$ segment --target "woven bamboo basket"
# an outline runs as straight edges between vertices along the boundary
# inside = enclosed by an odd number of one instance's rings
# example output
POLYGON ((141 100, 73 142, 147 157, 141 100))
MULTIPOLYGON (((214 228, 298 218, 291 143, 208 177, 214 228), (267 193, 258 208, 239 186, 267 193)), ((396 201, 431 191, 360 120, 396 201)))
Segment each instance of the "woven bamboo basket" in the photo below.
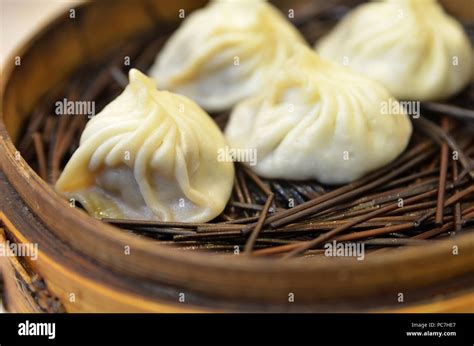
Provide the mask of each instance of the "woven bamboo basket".
MULTIPOLYGON (((33 170, 16 147, 24 125, 44 95, 66 81, 84 62, 99 60, 114 50, 121 43, 138 34, 177 26, 179 19, 176 14, 180 8, 193 9, 203 5, 203 1, 183 0, 170 2, 161 0, 145 1, 95 1, 75 7, 75 21, 66 12, 35 35, 7 63, 2 80, 2 112, 0 120, 0 194, 1 198, 0 221, 0 242, 27 243, 38 244, 38 260, 12 256, 0 257, 4 302, 8 310, 14 312, 134 312, 293 311, 378 311, 419 312, 474 311, 474 232, 468 232, 438 240, 422 247, 408 247, 371 256, 362 261, 346 258, 331 259, 323 257, 313 261, 295 259, 283 261, 262 257, 235 256, 231 258, 211 255, 203 252, 185 252, 125 232, 91 217, 78 208, 74 208, 33 170), (11 63, 15 56, 21 57, 21 68, 11 63), (453 255, 453 246, 458 249, 459 255, 453 255)), ((277 6, 289 6, 284 1, 277 6)))

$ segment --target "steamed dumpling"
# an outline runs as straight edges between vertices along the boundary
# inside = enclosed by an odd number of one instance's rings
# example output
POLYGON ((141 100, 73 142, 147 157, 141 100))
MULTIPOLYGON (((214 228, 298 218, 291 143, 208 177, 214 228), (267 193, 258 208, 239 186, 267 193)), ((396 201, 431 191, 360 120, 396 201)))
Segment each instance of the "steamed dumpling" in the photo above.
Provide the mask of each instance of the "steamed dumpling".
POLYGON ((472 73, 472 53, 469 41, 460 24, 444 12, 441 6, 434 0, 386 0, 361 5, 350 13, 325 37, 317 44, 316 49, 321 56, 341 63, 378 81, 388 89, 397 99, 424 100, 434 100, 447 98, 457 93, 467 84, 472 73))
POLYGON ((174 91, 187 96, 194 100, 208 111, 217 111, 229 109, 237 102, 264 88, 267 81, 281 65, 294 52, 295 42, 304 42, 298 31, 270 4, 261 0, 215 0, 204 8, 196 11, 188 16, 181 26, 168 41, 150 70, 149 75, 155 78, 160 88, 174 91))
POLYGON ((77 199, 87 211, 97 217, 134 218, 156 220, 205 222, 211 220, 222 212, 230 196, 233 184, 234 170, 232 162, 217 162, 217 151, 227 145, 224 136, 210 117, 194 102, 183 96, 156 89, 154 81, 133 68, 129 74, 130 83, 121 95, 104 108, 100 113, 89 121, 81 137, 80 145, 69 161, 56 184, 57 190, 77 199))
POLYGON ((313 51, 301 45, 300 52, 292 58, 259 94, 238 104, 231 114, 225 133, 230 145, 235 150, 257 150, 257 165, 250 167, 263 177, 301 180, 313 178, 328 184, 350 182, 373 170, 385 165, 397 157, 407 147, 412 131, 411 123, 404 110, 393 106, 398 104, 385 89, 376 82, 353 72, 342 66, 322 59, 313 51))

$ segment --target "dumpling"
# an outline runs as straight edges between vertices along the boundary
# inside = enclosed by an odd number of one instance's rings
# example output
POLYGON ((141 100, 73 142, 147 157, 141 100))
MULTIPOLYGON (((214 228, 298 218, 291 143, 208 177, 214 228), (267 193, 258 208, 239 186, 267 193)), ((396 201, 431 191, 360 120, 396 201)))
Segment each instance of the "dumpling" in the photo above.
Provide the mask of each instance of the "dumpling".
POLYGON ((379 84, 338 64, 323 60, 311 49, 301 46, 299 53, 290 59, 287 63, 259 94, 238 104, 231 113, 225 132, 230 146, 236 152, 257 151, 257 164, 251 168, 261 176, 269 178, 279 178, 296 180, 315 179, 327 184, 337 184, 350 182, 373 170, 383 166, 398 156, 408 144, 412 130, 411 122, 403 107, 394 107, 400 104, 379 84))
POLYGON ((325 37, 316 46, 317 52, 323 57, 339 62, 380 82, 398 99, 415 100, 419 101, 445 99, 457 93, 469 83, 473 58, 470 43, 462 27, 456 20, 445 13, 436 0, 386 0, 361 5, 350 13, 325 37))
POLYGON ((233 184, 234 170, 232 162, 220 162, 217 158, 218 150, 227 146, 224 136, 212 119, 194 102, 183 96, 156 89, 155 82, 137 70, 131 69, 129 75, 130 83, 120 95, 89 121, 81 136, 80 145, 69 161, 56 184, 57 190, 79 201, 89 213, 97 217, 126 218, 172 221, 206 222, 214 218, 222 212, 230 196, 233 184))
POLYGON ((214 0, 204 8, 196 11, 188 16, 181 26, 168 41, 149 71, 149 75, 156 79, 159 88, 173 91, 188 96, 209 111, 219 111, 229 109, 237 102, 259 91, 278 68, 294 52, 295 42, 305 42, 301 35, 279 11, 265 1, 259 0, 214 0))

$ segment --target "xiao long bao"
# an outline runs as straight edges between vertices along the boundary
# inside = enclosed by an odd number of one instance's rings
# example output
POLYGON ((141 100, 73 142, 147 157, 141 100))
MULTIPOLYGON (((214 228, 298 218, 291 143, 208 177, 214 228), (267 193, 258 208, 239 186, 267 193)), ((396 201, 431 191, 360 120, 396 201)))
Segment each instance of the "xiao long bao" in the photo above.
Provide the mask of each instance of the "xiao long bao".
POLYGON ((164 91, 156 91, 155 82, 137 70, 132 69, 129 74, 130 83, 123 92, 88 123, 80 139, 80 146, 70 159, 56 184, 56 189, 70 197, 76 198, 88 212, 97 217, 130 218, 171 221, 207 222, 221 213, 230 197, 234 176, 233 162, 218 162, 216 152, 227 145, 224 136, 210 117, 194 102, 183 96, 164 91))
POLYGON ((170 38, 149 71, 149 75, 156 79, 159 88, 173 91, 188 96, 209 111, 219 111, 232 108, 234 104, 264 88, 267 81, 294 51, 295 43, 304 41, 301 35, 283 15, 269 3, 259 0, 215 0, 205 7, 192 13, 184 21, 181 26, 170 38))
POLYGON ((389 111, 386 115, 381 111, 383 106, 395 101, 381 85, 338 64, 323 60, 313 51, 302 44, 298 52, 280 71, 259 94, 238 104, 231 114, 225 133, 229 143, 232 147, 244 149, 256 149, 258 153, 257 165, 251 168, 264 177, 300 180, 309 179, 316 179, 323 183, 338 184, 350 182, 369 172, 385 165, 397 157, 407 147, 412 131, 412 125, 402 106, 399 114, 391 114, 392 107, 386 107, 389 111))
POLYGON ((434 100, 447 98, 455 94, 468 84, 471 76, 473 55, 469 41, 460 23, 445 13, 436 0, 386 0, 361 5, 350 13, 325 37, 316 46, 316 50, 322 57, 337 61, 380 82, 398 99, 415 100, 434 100))

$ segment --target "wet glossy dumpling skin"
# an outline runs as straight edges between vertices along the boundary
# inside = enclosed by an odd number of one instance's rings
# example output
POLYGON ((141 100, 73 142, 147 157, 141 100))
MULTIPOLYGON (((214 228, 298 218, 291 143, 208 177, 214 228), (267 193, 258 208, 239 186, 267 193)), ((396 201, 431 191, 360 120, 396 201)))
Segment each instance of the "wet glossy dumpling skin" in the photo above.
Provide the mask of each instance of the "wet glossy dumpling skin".
POLYGON ((81 136, 80 145, 67 164, 56 185, 57 190, 79 201, 89 213, 97 217, 132 218, 156 220, 205 222, 214 218, 222 212, 230 196, 233 184, 234 170, 232 162, 218 162, 216 152, 227 145, 224 136, 209 115, 194 102, 183 96, 156 89, 155 82, 137 70, 132 69, 129 74, 130 83, 123 92, 97 115, 90 120, 81 136))
POLYGON ((397 157, 407 147, 412 131, 411 123, 404 110, 396 114, 389 111, 394 107, 385 107, 389 103, 397 102, 381 85, 338 64, 323 60, 312 50, 302 46, 298 54, 287 63, 263 91, 257 95, 238 104, 231 114, 225 133, 229 143, 235 149, 257 150, 257 165, 252 167, 262 177, 302 180, 307 179, 316 179, 323 183, 338 184, 350 182, 373 170, 385 165, 397 157))
POLYGON ((261 0, 216 0, 210 2, 207 6, 192 13, 184 19, 177 31, 172 35, 158 55, 148 74, 156 79, 159 88, 169 90, 188 96, 209 111, 218 111, 229 109, 237 102, 255 93, 265 86, 266 82, 294 51, 296 43, 305 41, 296 29, 273 5, 261 0))
POLYGON ((316 50, 323 57, 339 62, 380 82, 398 99, 415 100, 420 101, 445 99, 457 93, 467 85, 472 74, 472 50, 469 40, 460 23, 446 13, 436 0, 386 0, 363 4, 351 12, 326 36, 317 43, 316 50))

